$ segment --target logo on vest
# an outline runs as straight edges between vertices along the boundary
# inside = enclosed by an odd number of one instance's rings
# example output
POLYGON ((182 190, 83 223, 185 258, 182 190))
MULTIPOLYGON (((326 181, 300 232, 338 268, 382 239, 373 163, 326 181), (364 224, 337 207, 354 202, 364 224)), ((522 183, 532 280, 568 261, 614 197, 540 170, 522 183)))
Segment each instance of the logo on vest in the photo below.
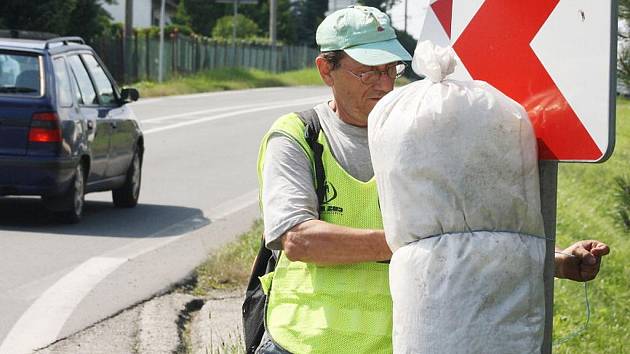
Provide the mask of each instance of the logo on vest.
POLYGON ((322 204, 328 204, 332 201, 337 198, 337 191, 333 184, 327 181, 326 180, 325 187, 325 199, 322 204))
POLYGON ((325 196, 324 200, 320 206, 320 214, 343 214, 343 208, 335 205, 331 205, 331 202, 337 198, 338 194, 337 190, 332 183, 326 181, 325 188, 325 196))

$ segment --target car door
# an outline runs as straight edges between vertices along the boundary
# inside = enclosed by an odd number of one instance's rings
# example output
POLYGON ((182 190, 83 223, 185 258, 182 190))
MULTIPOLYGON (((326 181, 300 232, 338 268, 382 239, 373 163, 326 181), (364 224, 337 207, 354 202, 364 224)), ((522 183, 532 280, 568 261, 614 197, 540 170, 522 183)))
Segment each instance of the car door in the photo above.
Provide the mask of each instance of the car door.
POLYGON ((136 139, 136 130, 133 122, 131 110, 123 104, 117 95, 114 84, 106 73, 102 65, 93 55, 87 54, 82 54, 81 56, 90 74, 95 85, 97 94, 99 101, 100 109, 107 111, 108 118, 112 123, 112 128, 110 148, 110 154, 107 174, 110 176, 118 176, 126 174, 133 155, 136 139))
POLYGON ((88 176, 88 183, 100 181, 108 177, 107 173, 112 127, 106 111, 102 111, 98 104, 98 98, 91 79, 85 67, 78 54, 74 54, 67 57, 72 71, 71 80, 75 89, 80 113, 86 121, 88 132, 88 148, 91 155, 90 172, 88 176))
POLYGON ((78 103, 78 99, 74 92, 79 92, 77 88, 72 89, 73 84, 76 85, 76 80, 70 78, 72 75, 68 67, 65 57, 61 56, 57 56, 52 59, 55 82, 54 86, 56 98, 56 110, 61 122, 70 122, 68 126, 73 128, 68 132, 63 131, 69 146, 65 149, 65 153, 71 156, 80 149, 81 140, 77 138, 85 127, 84 123, 78 103))

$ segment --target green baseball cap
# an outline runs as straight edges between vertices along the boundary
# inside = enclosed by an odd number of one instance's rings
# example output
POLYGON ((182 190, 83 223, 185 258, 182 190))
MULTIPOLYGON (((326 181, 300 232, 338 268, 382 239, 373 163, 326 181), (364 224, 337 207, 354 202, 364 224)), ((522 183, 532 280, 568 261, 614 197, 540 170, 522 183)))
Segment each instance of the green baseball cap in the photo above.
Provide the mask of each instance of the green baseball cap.
POLYGON ((389 17, 378 9, 371 7, 355 5, 336 11, 325 18, 319 26, 316 33, 316 40, 321 52, 338 50, 342 50, 355 60, 365 65, 376 66, 398 61, 410 61, 412 57, 397 40, 395 32, 391 26, 389 17))

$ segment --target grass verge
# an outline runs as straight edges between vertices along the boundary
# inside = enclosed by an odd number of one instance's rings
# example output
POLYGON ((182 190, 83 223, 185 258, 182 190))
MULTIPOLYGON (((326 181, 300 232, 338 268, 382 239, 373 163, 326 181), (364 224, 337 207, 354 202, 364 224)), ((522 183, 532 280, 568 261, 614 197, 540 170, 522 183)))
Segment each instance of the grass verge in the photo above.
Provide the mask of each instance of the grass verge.
POLYGON ((208 71, 189 76, 184 76, 163 82, 163 83, 144 81, 133 84, 128 86, 138 89, 142 98, 188 94, 206 92, 266 87, 313 85, 322 85, 323 83, 316 69, 312 68, 286 72, 276 74, 255 69, 235 68, 224 68, 208 71))
POLYGON ((198 296, 204 296, 210 291, 216 289, 226 289, 244 287, 248 281, 251 270, 251 266, 260 246, 260 241, 263 229, 261 220, 257 220, 249 231, 238 236, 237 240, 231 243, 217 252, 209 256, 207 260, 195 269, 193 277, 194 281, 184 290, 188 293, 198 296))

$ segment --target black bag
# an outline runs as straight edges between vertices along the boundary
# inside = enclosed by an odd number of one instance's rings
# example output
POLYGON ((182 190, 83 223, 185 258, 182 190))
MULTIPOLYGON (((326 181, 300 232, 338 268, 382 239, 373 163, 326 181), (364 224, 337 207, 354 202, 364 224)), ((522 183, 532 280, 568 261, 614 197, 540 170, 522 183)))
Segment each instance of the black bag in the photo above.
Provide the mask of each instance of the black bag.
MULTIPOLYGON (((275 270, 277 259, 273 252, 265 247, 265 241, 263 236, 258 254, 255 260, 247 287, 244 301, 242 307, 243 324, 244 338, 246 353, 253 354, 261 342, 265 329, 264 321, 267 296, 263 293, 261 284, 258 278, 275 270)), ((314 109, 310 109, 296 114, 305 123, 305 138, 314 155, 314 159, 316 180, 316 191, 320 206, 325 196, 325 178, 322 159, 323 146, 317 141, 321 128, 318 117, 314 109)), ((280 252, 276 255, 279 259, 280 252)))

